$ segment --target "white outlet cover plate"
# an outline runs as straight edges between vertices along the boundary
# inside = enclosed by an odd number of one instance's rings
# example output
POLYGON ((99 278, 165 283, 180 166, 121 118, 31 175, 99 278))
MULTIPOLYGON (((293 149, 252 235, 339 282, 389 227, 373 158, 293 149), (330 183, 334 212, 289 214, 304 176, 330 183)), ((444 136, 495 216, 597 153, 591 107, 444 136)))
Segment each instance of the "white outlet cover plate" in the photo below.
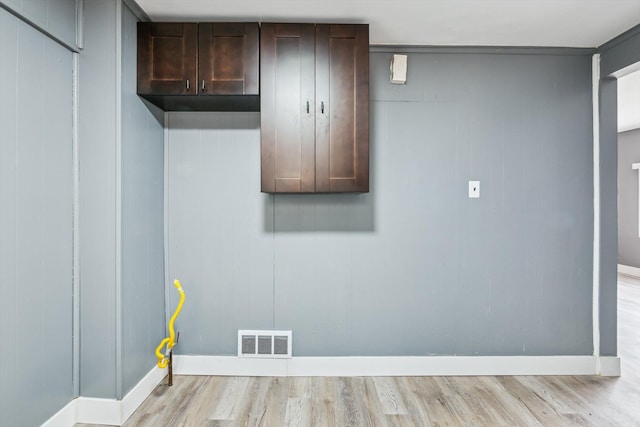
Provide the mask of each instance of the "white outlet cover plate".
POLYGON ((480 196, 480 181, 469 181, 469 198, 479 198, 480 196))

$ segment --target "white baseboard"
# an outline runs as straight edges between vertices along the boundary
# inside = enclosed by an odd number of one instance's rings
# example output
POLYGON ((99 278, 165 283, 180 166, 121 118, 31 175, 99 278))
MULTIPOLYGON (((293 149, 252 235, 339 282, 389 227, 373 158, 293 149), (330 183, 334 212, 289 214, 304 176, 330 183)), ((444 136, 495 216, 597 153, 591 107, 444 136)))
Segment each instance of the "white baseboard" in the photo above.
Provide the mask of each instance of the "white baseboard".
POLYGON ((597 375, 620 376, 620 362, 618 357, 574 356, 429 356, 421 357, 296 357, 289 359, 268 359, 240 358, 233 356, 174 356, 174 373, 178 375, 260 376, 472 376, 495 375, 597 375))
POLYGON ((77 399, 75 399, 70 402, 53 416, 43 423, 41 427, 69 427, 73 426, 77 422, 76 411, 76 403, 77 399))
POLYGON ((166 371, 155 367, 121 400, 81 397, 76 398, 43 424, 42 427, 70 427, 77 423, 110 425, 119 426, 125 422, 163 379, 166 375, 166 371))
POLYGON ((127 420, 160 383, 164 379, 167 374, 167 369, 161 369, 156 366, 154 366, 152 370, 128 393, 124 397, 121 402, 121 408, 122 424, 127 420))
MULTIPOLYGON (((258 376, 470 376, 513 375, 588 375, 621 376, 620 357, 573 356, 442 356, 408 357, 296 357, 289 359, 262 359, 231 356, 173 356, 174 374, 179 375, 258 376)), ((73 400, 41 426, 46 427, 70 427, 77 423, 114 425, 119 426, 125 422, 163 379, 167 372, 155 367, 121 400, 80 397, 73 400)))
POLYGON ((621 376, 621 360, 619 357, 611 356, 600 356, 600 370, 599 375, 604 376, 618 377, 621 376))
POLYGON ((122 424, 121 413, 121 400, 84 397, 80 397, 75 400, 76 404, 76 423, 95 424, 101 424, 119 426, 122 424))
POLYGON ((617 268, 618 273, 625 275, 630 276, 637 278, 640 278, 640 268, 618 264, 618 270, 617 268))

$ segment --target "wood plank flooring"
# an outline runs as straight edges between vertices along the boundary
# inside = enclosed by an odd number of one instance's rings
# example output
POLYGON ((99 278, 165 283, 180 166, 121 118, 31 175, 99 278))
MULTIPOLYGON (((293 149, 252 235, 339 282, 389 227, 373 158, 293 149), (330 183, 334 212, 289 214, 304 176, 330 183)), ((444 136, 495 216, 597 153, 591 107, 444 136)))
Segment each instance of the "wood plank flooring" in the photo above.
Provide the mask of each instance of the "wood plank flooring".
MULTIPOLYGON (((202 426, 206 427, 229 426, 640 426, 640 304, 640 281, 620 275, 618 306, 619 352, 623 364, 622 378, 608 378, 589 376, 455 377, 241 377, 174 376, 174 386, 159 385, 124 426, 202 426)), ((84 423, 76 427, 91 427, 84 423)))

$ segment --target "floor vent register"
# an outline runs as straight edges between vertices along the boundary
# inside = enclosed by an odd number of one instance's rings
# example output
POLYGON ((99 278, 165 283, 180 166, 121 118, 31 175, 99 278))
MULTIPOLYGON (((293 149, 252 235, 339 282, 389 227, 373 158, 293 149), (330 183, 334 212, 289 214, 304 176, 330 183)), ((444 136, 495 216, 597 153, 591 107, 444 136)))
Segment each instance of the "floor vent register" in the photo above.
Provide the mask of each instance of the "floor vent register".
POLYGON ((292 358, 292 331, 270 330, 238 330, 238 357, 273 358, 292 358))

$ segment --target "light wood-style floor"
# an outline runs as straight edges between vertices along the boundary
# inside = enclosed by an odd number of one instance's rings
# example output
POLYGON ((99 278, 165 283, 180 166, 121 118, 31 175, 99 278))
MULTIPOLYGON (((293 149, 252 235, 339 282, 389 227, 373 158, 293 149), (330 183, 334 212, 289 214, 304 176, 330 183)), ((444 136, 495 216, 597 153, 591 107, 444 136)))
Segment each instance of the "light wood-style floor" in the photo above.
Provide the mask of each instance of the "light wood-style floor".
POLYGON ((594 376, 458 377, 379 377, 373 378, 291 377, 215 377, 175 376, 173 388, 161 383, 124 426, 378 426, 612 426, 640 426, 640 280, 619 276, 619 354, 622 359, 622 378, 606 378, 594 376))

